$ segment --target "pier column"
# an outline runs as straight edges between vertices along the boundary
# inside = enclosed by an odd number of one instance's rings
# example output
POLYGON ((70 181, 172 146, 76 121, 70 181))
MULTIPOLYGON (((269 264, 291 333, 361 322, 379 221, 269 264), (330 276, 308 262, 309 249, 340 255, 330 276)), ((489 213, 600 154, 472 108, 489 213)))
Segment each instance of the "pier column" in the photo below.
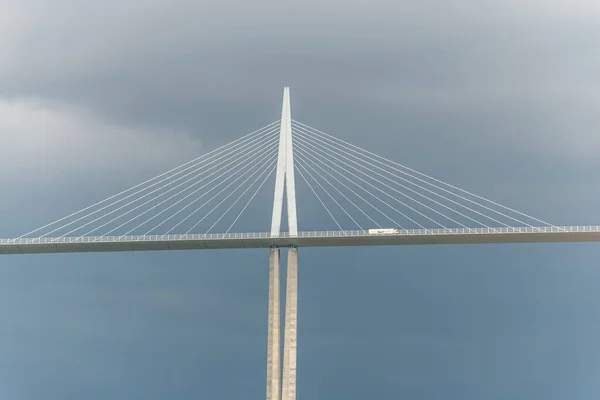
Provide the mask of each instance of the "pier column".
POLYGON ((284 345, 284 359, 282 385, 282 400, 296 400, 296 380, 297 358, 297 343, 298 291, 298 249, 294 247, 288 249, 286 297, 284 345))
POLYGON ((268 319, 268 340, 267 363, 267 383, 266 400, 280 400, 280 250, 277 248, 270 248, 269 275, 268 319))

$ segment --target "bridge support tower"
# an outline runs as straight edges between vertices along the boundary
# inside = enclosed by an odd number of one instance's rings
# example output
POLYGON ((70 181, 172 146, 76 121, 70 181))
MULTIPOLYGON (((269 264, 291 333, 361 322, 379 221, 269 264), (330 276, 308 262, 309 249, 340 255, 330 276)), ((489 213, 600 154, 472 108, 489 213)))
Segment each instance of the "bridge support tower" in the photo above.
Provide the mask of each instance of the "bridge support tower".
MULTIPOLYGON (((283 367, 281 371, 280 292, 280 249, 273 247, 270 251, 269 284, 268 319, 267 381, 266 400, 296 400, 297 333, 298 271, 298 248, 288 248, 285 320, 283 351, 283 367)), ((284 193, 286 200, 288 231, 290 236, 297 236, 297 222, 291 117, 289 87, 284 88, 279 144, 271 230, 271 235, 276 236, 281 233, 281 222, 283 207, 284 193)))

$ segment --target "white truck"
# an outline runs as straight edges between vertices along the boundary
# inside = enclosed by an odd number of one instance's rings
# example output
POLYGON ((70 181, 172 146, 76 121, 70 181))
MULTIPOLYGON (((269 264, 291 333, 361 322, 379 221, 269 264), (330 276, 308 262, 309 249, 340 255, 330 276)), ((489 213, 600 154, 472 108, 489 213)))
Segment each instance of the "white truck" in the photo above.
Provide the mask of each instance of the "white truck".
POLYGON ((395 234, 399 232, 398 231, 397 229, 369 229, 368 232, 371 235, 391 234, 395 234))

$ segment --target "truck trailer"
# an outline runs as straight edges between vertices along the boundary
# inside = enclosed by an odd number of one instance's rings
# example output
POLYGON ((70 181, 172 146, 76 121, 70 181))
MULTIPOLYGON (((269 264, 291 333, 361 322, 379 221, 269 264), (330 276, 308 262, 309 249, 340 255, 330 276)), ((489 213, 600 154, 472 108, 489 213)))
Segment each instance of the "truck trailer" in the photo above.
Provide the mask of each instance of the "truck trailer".
POLYGON ((396 229, 391 229, 387 228, 389 229, 369 229, 368 232, 371 235, 394 234, 397 234, 399 231, 396 229))

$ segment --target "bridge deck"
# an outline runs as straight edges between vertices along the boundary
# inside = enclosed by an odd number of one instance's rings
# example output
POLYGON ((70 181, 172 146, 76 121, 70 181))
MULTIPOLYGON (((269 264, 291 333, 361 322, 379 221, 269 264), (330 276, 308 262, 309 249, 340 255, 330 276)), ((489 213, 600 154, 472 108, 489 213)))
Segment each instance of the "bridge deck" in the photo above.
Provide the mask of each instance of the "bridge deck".
POLYGON ((561 227, 477 228, 414 230, 400 230, 392 234, 370 234, 366 231, 328 231, 300 232, 294 237, 284 233, 275 236, 268 233, 204 234, 182 235, 112 236, 96 237, 29 238, 11 239, 0 239, 0 254, 62 253, 75 252, 95 252, 207 249, 260 248, 295 246, 302 247, 351 246, 448 244, 522 243, 543 242, 600 242, 600 226, 569 226, 561 227))

